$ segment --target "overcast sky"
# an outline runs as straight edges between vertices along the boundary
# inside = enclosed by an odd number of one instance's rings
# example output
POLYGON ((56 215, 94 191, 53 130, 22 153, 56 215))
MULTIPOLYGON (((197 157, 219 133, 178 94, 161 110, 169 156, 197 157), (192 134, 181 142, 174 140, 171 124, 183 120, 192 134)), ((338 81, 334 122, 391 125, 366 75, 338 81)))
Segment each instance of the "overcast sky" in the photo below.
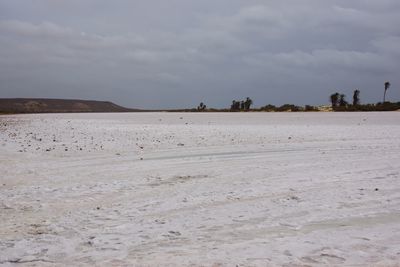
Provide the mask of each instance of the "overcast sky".
POLYGON ((233 99, 251 97, 256 105, 293 103, 298 104, 325 104, 329 102, 329 95, 337 91, 344 93, 351 100, 353 90, 357 88, 361 91, 361 102, 382 102, 384 83, 387 79, 392 84, 386 99, 400 102, 400 0, 278 0, 274 1, 240 0, 45 0, 0 0, 0 97, 34 97, 109 100, 127 107, 148 108, 176 108, 197 106, 200 100, 213 107, 228 107, 233 99))

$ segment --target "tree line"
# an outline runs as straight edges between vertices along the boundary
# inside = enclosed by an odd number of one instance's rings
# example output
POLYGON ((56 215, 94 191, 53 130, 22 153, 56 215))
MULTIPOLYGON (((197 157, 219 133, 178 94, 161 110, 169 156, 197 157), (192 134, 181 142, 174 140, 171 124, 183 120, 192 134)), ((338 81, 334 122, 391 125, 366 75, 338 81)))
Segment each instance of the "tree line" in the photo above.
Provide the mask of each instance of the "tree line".
MULTIPOLYGON (((350 103, 346 99, 346 95, 338 92, 336 92, 330 95, 330 100, 332 111, 391 111, 400 109, 400 102, 396 103, 386 102, 386 94, 391 85, 388 81, 384 83, 384 88, 383 101, 376 104, 361 104, 360 95, 361 91, 357 89, 353 91, 352 101, 350 103)), ((220 111, 225 112, 229 111, 233 112, 248 111, 256 111, 279 112, 292 111, 290 112, 307 111, 321 111, 321 107, 317 107, 309 105, 301 106, 290 104, 286 104, 279 106, 269 104, 260 108, 252 109, 253 101, 249 96, 244 100, 233 100, 229 109, 207 109, 207 107, 202 101, 197 109, 187 110, 188 111, 209 111, 216 112, 220 111)))
POLYGON ((360 99, 360 90, 354 90, 353 95, 352 103, 346 102, 346 95, 337 92, 331 95, 330 94, 330 99, 332 110, 337 111, 392 111, 400 109, 400 102, 396 103, 387 102, 386 99, 387 90, 390 88, 391 84, 388 81, 384 83, 384 87, 383 102, 379 102, 376 104, 361 104, 360 99))
MULTIPOLYGON (((330 97, 331 104, 333 109, 337 107, 344 107, 349 105, 349 104, 346 100, 346 95, 342 94, 340 94, 337 92, 333 94, 330 97)), ((353 100, 352 105, 356 106, 360 104, 360 91, 357 89, 356 89, 353 94, 353 100)))
POLYGON ((248 96, 245 100, 239 101, 233 100, 231 106, 230 110, 233 111, 246 111, 250 110, 251 106, 253 103, 252 98, 251 100, 248 96))

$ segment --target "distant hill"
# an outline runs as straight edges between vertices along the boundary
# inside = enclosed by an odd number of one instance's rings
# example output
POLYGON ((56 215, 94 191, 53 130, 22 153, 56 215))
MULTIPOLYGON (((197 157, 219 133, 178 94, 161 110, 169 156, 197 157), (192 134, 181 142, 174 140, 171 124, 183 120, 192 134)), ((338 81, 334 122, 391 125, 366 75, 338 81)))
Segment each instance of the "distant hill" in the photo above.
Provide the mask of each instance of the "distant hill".
POLYGON ((0 98, 0 113, 63 113, 86 112, 133 112, 142 111, 137 109, 131 109, 123 107, 107 101, 78 100, 60 99, 46 99, 24 98, 13 98, 15 99, 0 98))

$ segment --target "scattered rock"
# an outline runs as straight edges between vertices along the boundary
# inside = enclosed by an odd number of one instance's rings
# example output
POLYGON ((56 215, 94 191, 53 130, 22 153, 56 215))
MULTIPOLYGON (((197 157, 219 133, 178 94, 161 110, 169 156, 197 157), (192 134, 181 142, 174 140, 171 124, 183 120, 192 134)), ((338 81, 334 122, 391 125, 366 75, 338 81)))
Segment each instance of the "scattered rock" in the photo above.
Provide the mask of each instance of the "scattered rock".
POLYGON ((182 235, 181 234, 180 232, 176 231, 169 231, 168 233, 178 236, 182 235))
POLYGON ((291 256, 293 256, 291 252, 289 250, 285 250, 283 254, 290 257, 291 256))

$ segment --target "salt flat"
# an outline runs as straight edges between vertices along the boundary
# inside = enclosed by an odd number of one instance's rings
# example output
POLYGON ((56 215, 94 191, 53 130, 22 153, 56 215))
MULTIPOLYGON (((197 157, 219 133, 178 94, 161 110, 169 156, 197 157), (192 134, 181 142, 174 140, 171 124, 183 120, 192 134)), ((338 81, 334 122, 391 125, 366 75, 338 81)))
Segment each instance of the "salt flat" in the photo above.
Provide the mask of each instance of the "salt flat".
POLYGON ((37 266, 339 266, 398 266, 400 256, 400 112, 386 113, 142 113, 96 114, 55 114, 0 116, 0 265, 37 266))

